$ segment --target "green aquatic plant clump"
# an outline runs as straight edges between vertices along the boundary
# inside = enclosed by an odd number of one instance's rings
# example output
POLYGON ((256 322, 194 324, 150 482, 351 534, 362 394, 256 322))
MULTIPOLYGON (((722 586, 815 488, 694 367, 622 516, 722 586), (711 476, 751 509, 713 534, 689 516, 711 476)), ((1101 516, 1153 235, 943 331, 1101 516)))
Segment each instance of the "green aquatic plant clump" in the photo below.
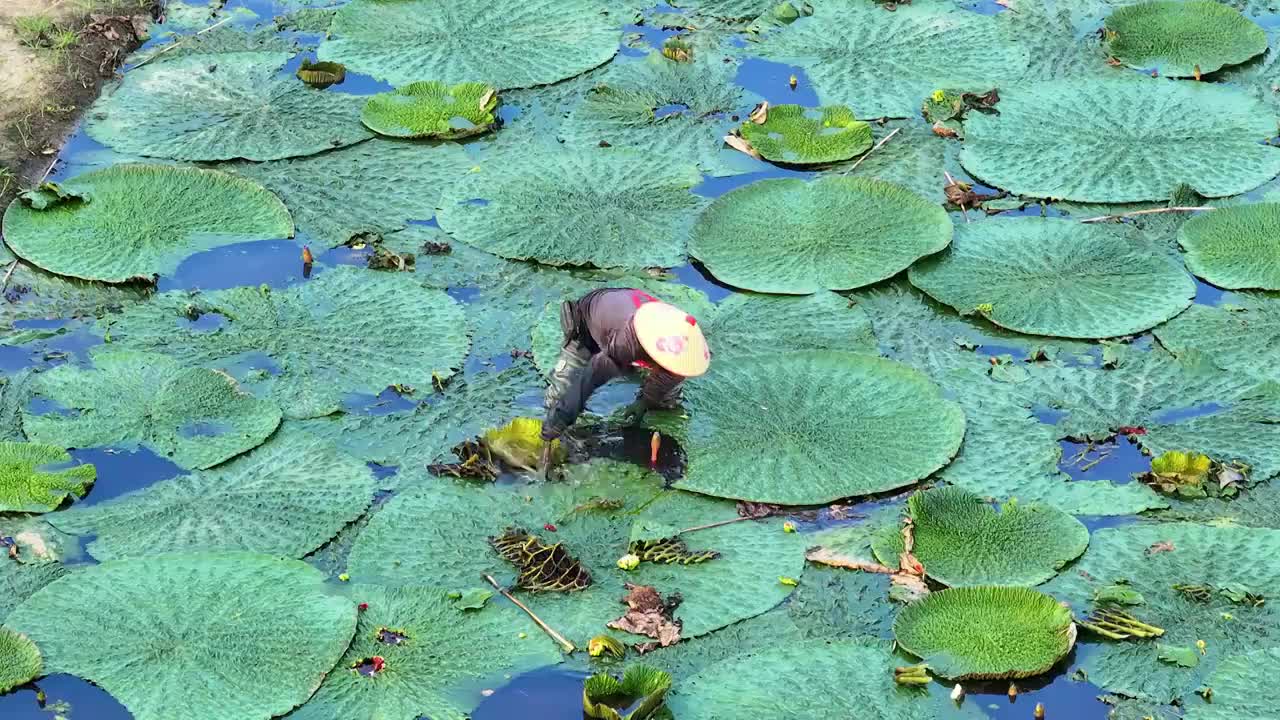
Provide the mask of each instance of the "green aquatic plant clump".
POLYGON ((1214 72, 1225 66, 1242 63, 1266 51, 1268 47, 1267 34, 1257 23, 1229 5, 1211 0, 1157 0, 1116 8, 1105 22, 1106 49, 1123 64, 1136 69, 1151 69, 1164 77, 1195 77, 1214 72))
POLYGON ((73 196, 40 209, 19 197, 4 214, 3 231, 6 243, 18 256, 52 273, 83 279, 120 283, 133 280, 153 281, 157 275, 173 272, 190 255, 224 245, 255 240, 290 238, 294 233, 294 223, 281 200, 256 182, 218 171, 171 165, 121 164, 79 175, 63 183, 62 188, 73 196))
POLYGON ((2 695, 33 680, 42 673, 42 659, 38 648, 27 636, 5 627, 0 627, 0 660, 0 695, 2 695))
POLYGON ((82 497, 96 480, 96 467, 88 464, 74 464, 62 470, 51 466, 72 464, 72 458, 62 447, 35 443, 0 442, 0 512, 40 513, 54 510, 69 497, 82 497))
POLYGON ((368 100, 361 114, 361 120, 367 127, 381 135, 403 138, 459 139, 486 133, 498 123, 496 112, 499 102, 496 89, 487 83, 470 82, 449 86, 436 80, 410 83, 391 92, 376 94, 368 100))
POLYGON ((832 163, 847 160, 865 152, 871 148, 873 140, 870 124, 857 119, 852 109, 844 106, 827 106, 815 109, 797 105, 777 105, 768 107, 765 122, 758 124, 749 118, 740 128, 739 133, 764 159, 777 163, 795 165, 812 165, 832 163))
MULTIPOLYGON (((952 587, 979 585, 1038 585, 1054 577, 1061 568, 1085 552, 1090 535, 1083 524, 1070 515, 1048 505, 1007 502, 997 511, 981 497, 960 487, 949 486, 914 494, 908 502, 908 514, 914 526, 914 553, 931 579, 952 587)), ((873 547, 876 556, 884 565, 895 566, 903 549, 902 535, 896 525, 885 528, 875 536, 873 547)))
POLYGON ((804 295, 824 289, 839 290, 861 287, 892 277, 920 258, 943 250, 950 244, 954 227, 944 209, 893 183, 858 178, 828 177, 813 181, 794 179, 766 179, 732 191, 715 200, 699 217, 690 239, 690 254, 704 264, 709 272, 723 283, 759 292, 804 295))
POLYGON ((667 672, 644 665, 629 665, 619 679, 608 673, 598 673, 584 680, 583 695, 583 711, 588 717, 600 720, 646 720, 654 716, 664 705, 667 694, 672 686, 672 676, 667 672), (618 708, 626 709, 636 705, 624 715, 620 713, 618 708))
POLYGON ((976 586, 943 590, 903 607, 894 623, 894 637, 903 649, 923 659, 937 675, 954 680, 1019 678, 1035 676, 1047 672, 1071 651, 1076 639, 1076 628, 1070 610, 1049 595, 1024 587, 976 586))
POLYGON ((1280 290, 1280 203, 1259 203, 1223 208, 1198 214, 1181 226, 1177 239, 1185 252, 1185 261, 1191 272, 1222 288, 1280 290))

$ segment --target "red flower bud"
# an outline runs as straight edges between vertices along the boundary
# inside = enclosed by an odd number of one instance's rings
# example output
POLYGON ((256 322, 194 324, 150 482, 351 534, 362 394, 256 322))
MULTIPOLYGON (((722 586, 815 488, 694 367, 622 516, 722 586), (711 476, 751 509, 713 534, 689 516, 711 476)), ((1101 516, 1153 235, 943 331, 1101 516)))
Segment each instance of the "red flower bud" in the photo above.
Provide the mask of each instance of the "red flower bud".
POLYGON ((362 612, 368 610, 368 606, 369 607, 368 603, 360 603, 358 606, 358 610, 362 612))
POLYGON ((543 525, 545 531, 556 532, 557 530, 556 525, 548 523, 543 525))

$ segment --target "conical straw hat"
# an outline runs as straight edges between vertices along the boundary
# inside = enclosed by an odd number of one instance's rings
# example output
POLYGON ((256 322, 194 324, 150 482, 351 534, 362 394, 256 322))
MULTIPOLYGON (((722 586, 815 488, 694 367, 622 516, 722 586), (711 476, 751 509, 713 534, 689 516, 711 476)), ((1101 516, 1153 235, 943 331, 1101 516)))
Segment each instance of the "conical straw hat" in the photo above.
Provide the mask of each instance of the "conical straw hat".
POLYGON ((710 356, 708 347, 700 327, 692 316, 677 307, 661 302, 647 302, 637 308, 632 321, 636 335, 642 347, 656 363, 669 372, 685 377, 695 377, 705 373, 709 365, 710 356))

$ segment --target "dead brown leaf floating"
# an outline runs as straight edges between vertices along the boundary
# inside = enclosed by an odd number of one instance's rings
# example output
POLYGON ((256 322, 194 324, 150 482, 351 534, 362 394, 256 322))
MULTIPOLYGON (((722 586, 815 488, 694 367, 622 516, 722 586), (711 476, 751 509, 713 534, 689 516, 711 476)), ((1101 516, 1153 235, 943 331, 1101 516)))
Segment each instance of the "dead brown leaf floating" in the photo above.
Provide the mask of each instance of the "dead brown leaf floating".
POLYGON ((819 564, 859 571, 890 575, 890 599, 906 603, 914 601, 930 593, 924 579, 925 572, 923 564, 913 555, 914 546, 913 523, 910 518, 904 518, 902 531, 904 551, 899 555, 899 568, 893 569, 870 560, 845 554, 823 547, 812 548, 806 552, 806 560, 819 564))
POLYGON ((665 601, 655 587, 626 583, 628 594, 620 601, 627 605, 628 610, 623 616, 608 623, 606 627, 652 638, 657 642, 637 644, 633 647, 642 654, 658 647, 667 647, 679 642, 682 628, 682 622, 673 618, 673 613, 683 600, 679 593, 673 593, 665 601))
POLYGON ((769 103, 764 101, 755 106, 747 118, 755 124, 762 125, 767 122, 769 103))

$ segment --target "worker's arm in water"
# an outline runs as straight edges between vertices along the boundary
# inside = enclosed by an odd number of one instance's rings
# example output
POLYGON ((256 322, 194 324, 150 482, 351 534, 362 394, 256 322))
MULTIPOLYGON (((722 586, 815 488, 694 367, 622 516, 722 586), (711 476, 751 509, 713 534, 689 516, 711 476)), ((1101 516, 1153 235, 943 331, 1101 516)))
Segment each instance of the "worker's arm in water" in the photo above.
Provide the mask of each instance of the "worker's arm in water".
POLYGON ((635 424, 640 422, 648 411, 656 409, 674 409, 680 401, 680 388, 685 378, 652 366, 634 402, 623 410, 623 422, 629 424, 635 424))
POLYGON ((563 391, 553 406, 548 407, 547 417, 543 424, 542 437, 544 441, 549 441, 557 438, 575 422, 584 409, 591 394, 602 385, 621 374, 621 369, 606 352, 594 354, 587 365, 569 378, 563 391))

